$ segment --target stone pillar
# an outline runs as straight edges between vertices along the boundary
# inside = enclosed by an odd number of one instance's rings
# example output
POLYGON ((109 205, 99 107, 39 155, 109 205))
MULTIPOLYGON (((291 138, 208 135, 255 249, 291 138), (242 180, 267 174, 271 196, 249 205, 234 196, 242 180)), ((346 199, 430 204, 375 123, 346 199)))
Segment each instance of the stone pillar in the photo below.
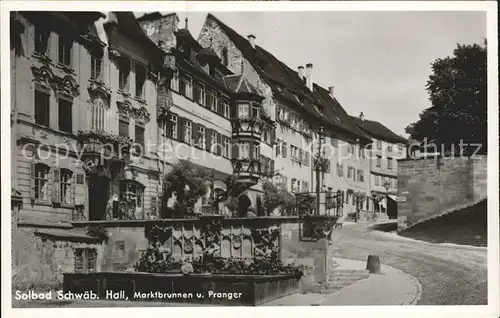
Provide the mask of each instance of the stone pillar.
POLYGON ((16 240, 18 229, 19 212, 22 206, 22 200, 21 193, 16 190, 12 190, 11 193, 11 241, 12 263, 13 265, 17 265, 19 260, 18 259, 18 248, 16 240))

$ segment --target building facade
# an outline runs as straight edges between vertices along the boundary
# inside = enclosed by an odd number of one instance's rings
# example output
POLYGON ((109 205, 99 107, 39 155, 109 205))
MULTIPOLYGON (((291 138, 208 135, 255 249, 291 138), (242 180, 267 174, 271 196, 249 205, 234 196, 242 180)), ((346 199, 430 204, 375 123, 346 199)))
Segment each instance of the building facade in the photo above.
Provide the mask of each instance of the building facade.
POLYGON ((386 212, 389 204, 395 201, 398 190, 398 160, 407 158, 408 140, 394 133, 382 124, 378 122, 365 119, 362 112, 358 117, 351 117, 352 121, 372 139, 371 147, 370 168, 370 188, 373 207, 373 211, 378 212, 386 212), (388 202, 389 197, 392 201, 388 202))
POLYGON ((222 63, 235 73, 242 73, 264 98, 262 105, 271 120, 275 122, 276 140, 275 144, 261 143, 261 152, 270 153, 275 163, 275 183, 280 184, 288 190, 295 193, 316 191, 315 159, 319 152, 327 159, 327 165, 320 175, 319 185, 320 191, 341 192, 343 199, 345 213, 355 212, 357 208, 366 209, 354 197, 361 194, 369 197, 369 162, 362 148, 371 141, 357 126, 351 123, 347 114, 333 94, 333 89, 326 90, 313 82, 313 65, 299 66, 297 72, 291 69, 270 53, 256 44, 256 38, 252 35, 244 38, 210 13, 206 19, 198 40, 203 47, 210 48, 221 58, 222 63), (317 134, 322 126, 322 136, 317 134))

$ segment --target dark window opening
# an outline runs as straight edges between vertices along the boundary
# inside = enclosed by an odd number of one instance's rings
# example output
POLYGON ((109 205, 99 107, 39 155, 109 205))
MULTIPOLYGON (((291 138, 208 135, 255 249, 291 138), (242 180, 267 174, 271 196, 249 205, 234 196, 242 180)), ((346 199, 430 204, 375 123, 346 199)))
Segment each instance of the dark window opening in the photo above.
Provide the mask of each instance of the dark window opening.
POLYGON ((144 94, 144 85, 146 77, 146 71, 145 67, 139 64, 136 64, 136 75, 135 73, 136 79, 136 87, 135 96, 138 97, 143 98, 144 94))
POLYGON ((71 56, 72 50, 73 40, 68 37, 64 35, 60 35, 59 38, 59 57, 58 59, 60 64, 62 64, 66 66, 70 66, 71 64, 71 56))
POLYGON ((59 124, 59 130, 69 133, 72 133, 72 101, 71 101, 64 99, 59 99, 59 110, 58 114, 59 116, 58 120, 59 124))
POLYGON ((119 63, 119 89, 123 91, 128 91, 129 78, 130 70, 130 60, 126 58, 122 58, 119 63))
POLYGON ((102 68, 103 56, 103 52, 102 48, 94 48, 91 53, 91 77, 95 79, 99 79, 101 78, 102 68))
POLYGON ((119 135, 124 136, 129 136, 129 121, 124 119, 121 119, 120 117, 119 124, 119 135))
POLYGON ((137 126, 136 124, 135 129, 135 138, 136 148, 136 152, 140 154, 144 152, 143 150, 144 148, 144 136, 145 128, 141 126, 137 126))
POLYGON ((48 43, 48 39, 50 32, 49 30, 41 26, 35 26, 35 40, 34 38, 35 44, 35 51, 40 54, 45 54, 47 53, 48 43))
POLYGON ((49 100, 50 96, 49 93, 38 90, 35 90, 35 123, 41 125, 49 127, 49 104, 50 106, 49 100))

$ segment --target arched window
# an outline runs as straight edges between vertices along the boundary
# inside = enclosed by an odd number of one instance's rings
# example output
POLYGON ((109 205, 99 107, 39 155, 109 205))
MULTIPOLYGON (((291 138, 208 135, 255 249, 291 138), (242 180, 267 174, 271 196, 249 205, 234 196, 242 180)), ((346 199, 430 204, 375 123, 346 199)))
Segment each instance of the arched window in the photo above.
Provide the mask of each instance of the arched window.
POLYGON ((131 203, 131 206, 135 206, 137 208, 142 208, 143 206, 144 186, 136 181, 123 181, 120 187, 120 200, 125 201, 131 203))
POLYGON ((33 175, 34 182, 34 198, 42 200, 49 200, 49 173, 50 169, 47 165, 40 163, 35 164, 34 171, 34 177, 33 175))

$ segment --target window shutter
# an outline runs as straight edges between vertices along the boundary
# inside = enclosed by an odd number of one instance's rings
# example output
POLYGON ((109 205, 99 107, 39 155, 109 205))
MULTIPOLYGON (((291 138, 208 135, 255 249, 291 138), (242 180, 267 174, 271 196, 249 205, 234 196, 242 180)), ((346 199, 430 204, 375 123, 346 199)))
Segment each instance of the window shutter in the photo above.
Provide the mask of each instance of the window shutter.
POLYGON ((217 155, 221 155, 222 151, 221 152, 223 145, 222 139, 223 141, 223 139, 221 134, 217 133, 217 142, 216 153, 217 155))
POLYGON ((283 158, 287 158, 287 152, 288 148, 286 144, 287 143, 282 144, 285 146, 282 148, 282 154, 283 158))
POLYGON ((270 174, 273 175, 274 175, 275 161, 271 159, 270 164, 270 174))
POLYGON ((196 146, 202 146, 199 143, 199 132, 198 130, 200 125, 194 122, 192 124, 192 136, 193 144, 196 146))
POLYGON ((52 202, 56 203, 60 203, 61 202, 60 183, 60 169, 58 168, 53 168, 52 179, 52 202))
POLYGON ((206 150, 209 151, 211 150, 211 145, 212 141, 211 134, 212 130, 207 128, 205 128, 205 138, 206 138, 205 142, 206 150))
POLYGON ((183 75, 180 71, 179 74, 179 78, 178 76, 179 84, 179 92, 180 94, 185 96, 185 84, 184 73, 183 75))
POLYGON ((299 159, 298 157, 298 162, 301 164, 303 164, 303 158, 302 160, 303 154, 303 152, 301 148, 299 148, 298 151, 298 155, 299 159))
POLYGON ((193 88, 194 92, 193 97, 195 102, 199 102, 200 96, 200 83, 196 81, 193 81, 193 88))
POLYGON ((83 173, 77 173, 75 177, 74 201, 75 206, 76 205, 83 205, 85 202, 85 174, 83 173))
POLYGON ((178 132, 177 136, 179 141, 183 141, 184 139, 184 126, 185 120, 184 118, 179 116, 178 119, 178 125, 177 130, 178 128, 178 132))
POLYGON ((223 116, 223 108, 222 99, 223 97, 219 94, 217 94, 217 99, 216 112, 221 116, 223 116))
POLYGON ((30 188, 30 196, 33 201, 36 197, 35 188, 35 181, 36 173, 35 164, 33 161, 31 164, 31 173, 30 171, 31 176, 30 181, 31 181, 30 188))

